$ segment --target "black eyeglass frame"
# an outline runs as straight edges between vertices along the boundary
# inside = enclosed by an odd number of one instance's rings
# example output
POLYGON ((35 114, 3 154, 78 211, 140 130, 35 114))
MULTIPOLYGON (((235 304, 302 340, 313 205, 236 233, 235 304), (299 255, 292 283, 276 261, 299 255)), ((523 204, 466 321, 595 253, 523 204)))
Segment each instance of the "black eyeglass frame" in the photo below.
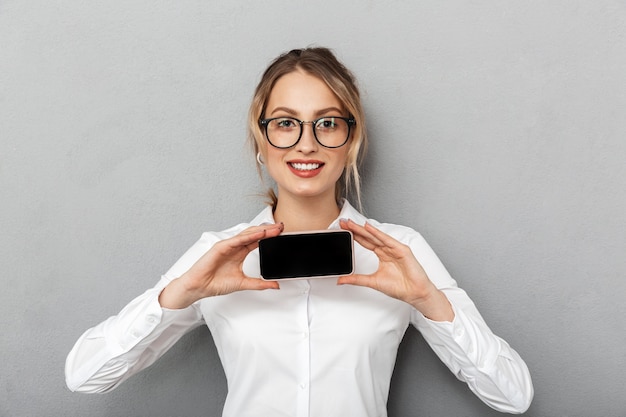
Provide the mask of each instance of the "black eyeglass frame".
POLYGON ((352 117, 330 116, 322 117, 312 121, 302 121, 293 117, 286 117, 278 117, 259 120, 259 124, 264 127, 266 140, 274 147, 280 149, 286 149, 291 148, 297 145, 301 138, 303 133, 303 124, 311 124, 314 136, 317 142, 323 147, 331 149, 339 148, 345 145, 349 141, 352 126, 356 125, 356 120, 352 117), (341 145, 335 146, 328 146, 321 143, 317 136, 315 127, 319 121, 326 119, 341 119, 348 123, 348 133, 346 139, 341 145), (267 126, 270 122, 279 119, 289 119, 298 122, 300 128, 300 132, 297 140, 292 145, 284 147, 276 146, 269 138, 267 126))

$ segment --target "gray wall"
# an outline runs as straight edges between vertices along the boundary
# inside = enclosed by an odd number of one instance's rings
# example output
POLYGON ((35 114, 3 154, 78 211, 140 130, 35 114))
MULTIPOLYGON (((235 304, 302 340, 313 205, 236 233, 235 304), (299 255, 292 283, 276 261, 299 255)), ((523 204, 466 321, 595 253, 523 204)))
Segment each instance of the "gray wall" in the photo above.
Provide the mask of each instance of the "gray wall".
MULTIPOLYGON (((624 1, 355 1, 139 1, 0 0, 0 267, 2 271, 0 416, 218 416, 225 394, 225 380, 208 330, 199 328, 188 335, 158 363, 110 394, 90 396, 68 393, 63 380, 64 357, 83 330, 113 314, 155 281, 206 230, 217 230, 250 218, 262 207, 252 156, 243 148, 245 114, 254 87, 267 62, 283 50, 313 44, 331 46, 361 80, 373 144, 364 172, 367 213, 380 220, 410 225, 422 232, 495 330, 521 352, 533 374, 537 397, 526 416, 626 416, 626 362, 625 298, 626 252, 626 7, 624 1)), ((389 401, 390 416, 496 416, 445 370, 415 331, 409 331, 402 344, 389 401)))

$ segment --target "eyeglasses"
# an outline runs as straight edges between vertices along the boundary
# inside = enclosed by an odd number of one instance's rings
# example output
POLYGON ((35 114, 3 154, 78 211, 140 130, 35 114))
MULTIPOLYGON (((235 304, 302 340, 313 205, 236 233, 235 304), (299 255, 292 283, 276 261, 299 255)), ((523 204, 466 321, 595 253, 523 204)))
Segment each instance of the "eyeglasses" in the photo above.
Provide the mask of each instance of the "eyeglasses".
POLYGON ((265 134, 268 141, 271 145, 277 148, 284 149, 295 146, 301 138, 304 124, 311 124, 316 141, 321 145, 327 148, 338 148, 344 145, 349 139, 351 127, 356 124, 355 118, 337 117, 333 116, 320 118, 313 121, 302 121, 298 119, 290 117, 281 117, 265 119, 258 121, 265 129, 265 134))

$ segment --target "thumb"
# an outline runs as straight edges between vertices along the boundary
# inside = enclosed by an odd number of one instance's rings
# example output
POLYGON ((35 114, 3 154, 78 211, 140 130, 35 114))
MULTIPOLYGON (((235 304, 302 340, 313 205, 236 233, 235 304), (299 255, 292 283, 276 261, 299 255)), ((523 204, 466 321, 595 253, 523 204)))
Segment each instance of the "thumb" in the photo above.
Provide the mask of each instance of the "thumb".
POLYGON ((370 275, 356 274, 350 274, 352 275, 347 275, 339 277, 337 281, 337 285, 343 285, 350 284, 348 285, 368 286, 372 280, 372 278, 370 275))
POLYGON ((246 277, 242 285, 242 289, 255 290, 276 289, 280 289, 279 283, 275 281, 267 281, 257 278, 252 278, 246 277))

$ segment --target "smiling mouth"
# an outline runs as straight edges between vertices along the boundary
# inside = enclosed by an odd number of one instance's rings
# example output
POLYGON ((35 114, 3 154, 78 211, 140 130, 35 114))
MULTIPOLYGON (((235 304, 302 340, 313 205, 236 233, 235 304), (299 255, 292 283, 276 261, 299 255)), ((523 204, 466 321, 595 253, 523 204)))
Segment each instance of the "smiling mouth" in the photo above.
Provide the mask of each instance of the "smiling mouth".
POLYGON ((320 163, 289 163, 290 166, 296 170, 301 171, 312 171, 317 169, 321 167, 323 165, 320 163))

